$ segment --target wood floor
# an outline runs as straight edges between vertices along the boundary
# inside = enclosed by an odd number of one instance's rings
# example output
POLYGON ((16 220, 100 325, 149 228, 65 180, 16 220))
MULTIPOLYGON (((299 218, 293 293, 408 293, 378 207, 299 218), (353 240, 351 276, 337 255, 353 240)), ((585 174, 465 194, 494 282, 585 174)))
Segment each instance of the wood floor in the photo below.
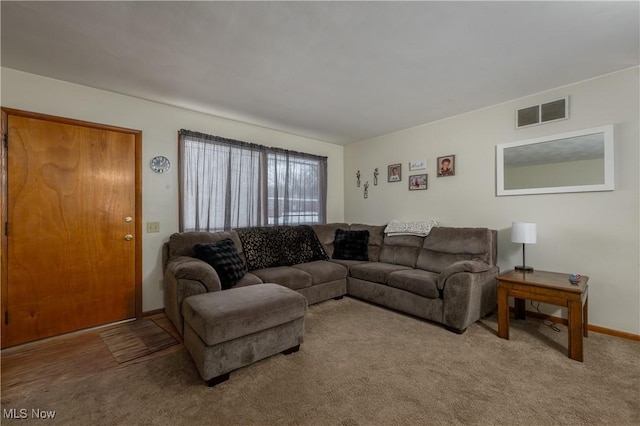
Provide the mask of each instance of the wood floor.
POLYGON ((1 383, 2 397, 4 398, 24 393, 37 391, 46 385, 64 381, 72 381, 88 377, 100 372, 122 368, 132 364, 148 361, 150 359, 178 351, 184 348, 181 337, 163 313, 145 317, 152 319, 159 325, 176 338, 180 343, 155 353, 123 363, 118 363, 100 336, 101 332, 118 326, 114 325, 75 332, 5 349, 0 352, 1 383))

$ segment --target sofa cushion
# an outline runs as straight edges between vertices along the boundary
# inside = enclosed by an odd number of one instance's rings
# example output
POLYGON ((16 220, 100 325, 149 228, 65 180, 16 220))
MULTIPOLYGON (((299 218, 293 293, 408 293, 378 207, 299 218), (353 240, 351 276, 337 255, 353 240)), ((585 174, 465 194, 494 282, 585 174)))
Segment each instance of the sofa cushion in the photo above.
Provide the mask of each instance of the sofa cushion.
POLYGON ((369 231, 369 235, 368 260, 376 262, 379 261, 379 256, 381 248, 383 244, 384 238, 384 232, 385 226, 370 225, 362 224, 352 224, 347 228, 352 231, 360 231, 365 230, 369 231))
POLYGON ((339 264, 350 270, 351 266, 359 264, 369 263, 366 261, 349 260, 337 259, 331 259, 330 262, 339 264))
POLYGON ((235 288, 264 283, 263 282, 259 277, 255 275, 250 272, 246 273, 243 278, 239 280, 237 284, 233 287, 235 288))
POLYGON ((424 237, 406 235, 400 236, 386 236, 380 254, 380 261, 383 262, 407 266, 415 269, 418 255, 423 244, 424 237))
POLYGON ((493 236, 492 231, 486 228, 466 228, 434 227, 425 239, 415 266, 420 269, 441 273, 449 266, 459 261, 470 260, 477 260, 493 266, 493 236))
POLYGON ((345 223, 333 223, 331 224, 314 224, 309 226, 314 230, 318 239, 323 247, 326 254, 331 258, 333 254, 334 246, 335 231, 338 229, 348 229, 349 225, 345 223))
POLYGON ((440 274, 432 272, 415 269, 391 272, 387 279, 387 284, 392 287, 408 291, 421 296, 433 299, 437 299, 439 295, 437 284, 440 274))
POLYGON ((307 301, 303 296, 296 292, 275 284, 270 283, 241 288, 236 288, 221 292, 208 293, 190 297, 183 302, 182 312, 185 320, 203 341, 206 345, 211 346, 264 330, 304 317, 307 307, 307 301))
POLYGON ((321 284, 346 278, 348 270, 345 266, 336 263, 325 261, 316 261, 295 265, 291 267, 308 273, 312 278, 312 285, 321 284))
POLYGON ((369 260, 368 253, 369 230, 353 231, 340 229, 335 230, 334 249, 332 258, 336 259, 351 260, 360 260, 365 261, 369 260))
POLYGON ((302 270, 287 266, 279 266, 281 267, 276 267, 254 270, 250 272, 260 278, 263 282, 276 283, 291 289, 296 290, 312 286, 312 278, 310 274, 302 270))
POLYGON ((203 244, 196 244, 194 247, 196 257, 208 263, 214 268, 220 279, 221 287, 224 290, 231 288, 248 272, 246 266, 240 257, 232 240, 230 239, 224 239, 215 243, 203 244))
POLYGON ((358 264, 350 267, 350 276, 359 279, 384 284, 386 284, 388 275, 396 271, 413 269, 405 266, 379 262, 371 262, 369 263, 358 264))
POLYGON ((185 256, 196 257, 194 247, 197 244, 202 244, 215 243, 224 239, 231 239, 233 242, 241 258, 243 258, 243 252, 241 243, 235 230, 225 232, 215 232, 195 231, 176 233, 172 234, 169 238, 167 255, 169 259, 179 256, 185 256))

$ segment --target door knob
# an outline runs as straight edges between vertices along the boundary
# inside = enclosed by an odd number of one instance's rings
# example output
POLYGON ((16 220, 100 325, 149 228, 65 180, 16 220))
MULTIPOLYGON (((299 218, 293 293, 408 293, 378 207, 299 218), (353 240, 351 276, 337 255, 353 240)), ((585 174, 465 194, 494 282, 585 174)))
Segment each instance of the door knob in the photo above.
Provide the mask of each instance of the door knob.
POLYGON ((130 234, 126 234, 128 235, 125 235, 124 239, 127 241, 131 241, 133 238, 134 237, 130 234))
POLYGON ((128 223, 132 222, 133 218, 129 216, 128 216, 124 218, 124 221, 128 223))

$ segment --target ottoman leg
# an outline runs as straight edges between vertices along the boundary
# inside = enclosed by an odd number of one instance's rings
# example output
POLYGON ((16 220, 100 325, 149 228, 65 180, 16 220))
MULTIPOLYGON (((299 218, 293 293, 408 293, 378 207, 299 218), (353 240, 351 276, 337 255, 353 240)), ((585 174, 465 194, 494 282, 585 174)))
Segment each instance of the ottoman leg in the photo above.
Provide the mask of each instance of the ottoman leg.
POLYGON ((299 351, 300 345, 296 345, 296 346, 290 348, 283 351, 282 350, 282 354, 287 355, 297 352, 299 351))
POLYGON ((228 380, 229 380, 230 374, 231 373, 226 373, 221 375, 220 375, 210 379, 206 381, 207 385, 210 387, 216 386, 216 385, 224 382, 228 380))

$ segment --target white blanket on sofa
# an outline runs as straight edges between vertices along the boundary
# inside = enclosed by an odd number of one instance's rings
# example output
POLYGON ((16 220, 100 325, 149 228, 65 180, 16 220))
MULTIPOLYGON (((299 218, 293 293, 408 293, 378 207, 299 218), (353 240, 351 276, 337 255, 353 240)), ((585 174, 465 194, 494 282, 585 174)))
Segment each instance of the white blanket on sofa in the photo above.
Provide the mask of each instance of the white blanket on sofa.
POLYGON ((408 221, 392 220, 386 227, 384 233, 389 236, 406 235, 412 235, 426 237, 433 227, 437 226, 436 220, 431 219, 424 221, 408 221))

